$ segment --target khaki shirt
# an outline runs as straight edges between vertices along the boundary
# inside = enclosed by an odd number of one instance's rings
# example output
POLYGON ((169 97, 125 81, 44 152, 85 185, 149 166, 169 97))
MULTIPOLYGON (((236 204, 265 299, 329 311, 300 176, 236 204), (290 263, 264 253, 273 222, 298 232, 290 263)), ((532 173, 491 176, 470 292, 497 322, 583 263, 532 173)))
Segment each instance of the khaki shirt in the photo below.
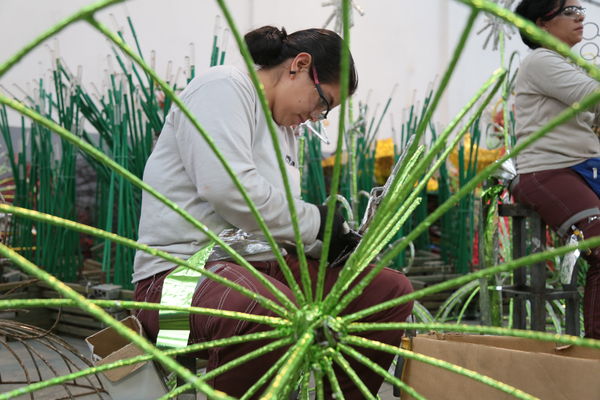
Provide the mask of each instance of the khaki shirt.
MULTIPOLYGON (((543 48, 537 48, 522 61, 515 83, 516 128, 517 144, 541 128, 567 108, 600 88, 600 84, 556 52, 543 48)), ((519 154, 516 158, 518 174, 569 167, 594 157, 600 157, 600 142, 593 129, 600 106, 596 105, 593 109, 580 113, 570 120, 550 131, 519 154)))

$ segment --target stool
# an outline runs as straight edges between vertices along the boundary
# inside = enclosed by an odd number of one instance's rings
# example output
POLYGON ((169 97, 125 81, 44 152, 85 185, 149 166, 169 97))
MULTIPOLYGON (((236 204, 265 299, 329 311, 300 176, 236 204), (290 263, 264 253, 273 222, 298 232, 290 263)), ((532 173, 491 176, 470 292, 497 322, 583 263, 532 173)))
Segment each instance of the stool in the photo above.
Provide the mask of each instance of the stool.
MULTIPOLYGON (((526 267, 522 267, 513 271, 513 286, 502 287, 502 292, 514 299, 513 322, 513 329, 527 329, 526 318, 526 303, 528 299, 531 303, 530 330, 545 331, 546 325, 546 300, 565 299, 566 303, 565 317, 566 333, 571 335, 578 336, 580 331, 579 312, 579 305, 580 301, 576 281, 563 286, 562 290, 546 289, 546 266, 544 261, 526 267), (526 283, 529 274, 529 285, 526 283)), ((546 235, 546 225, 534 210, 519 204, 503 204, 499 206, 498 213, 500 217, 512 217, 512 232, 513 260, 527 255, 527 248, 526 243, 528 225, 531 233, 531 246, 530 253, 543 252, 546 235)))

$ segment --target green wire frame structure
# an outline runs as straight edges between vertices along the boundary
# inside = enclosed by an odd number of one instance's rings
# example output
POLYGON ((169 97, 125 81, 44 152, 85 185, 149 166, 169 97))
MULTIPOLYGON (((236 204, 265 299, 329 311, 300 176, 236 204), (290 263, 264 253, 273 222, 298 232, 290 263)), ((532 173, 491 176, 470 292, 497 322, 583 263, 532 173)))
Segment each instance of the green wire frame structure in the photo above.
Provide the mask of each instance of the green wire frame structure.
MULTIPOLYGON (((20 307, 77 306, 114 329, 144 350, 144 355, 50 379, 0 394, 0 399, 9 399, 83 376, 150 359, 156 360, 187 382, 163 397, 170 398, 191 387, 213 399, 233 398, 209 386, 207 380, 263 354, 286 346, 284 354, 243 398, 251 397, 262 385, 266 385, 262 399, 284 398, 291 390, 299 390, 302 400, 314 394, 318 400, 324 398, 324 383, 327 379, 337 398, 344 398, 332 366, 338 365, 349 371, 348 375, 367 398, 375 398, 349 366, 348 360, 357 360, 416 398, 424 398, 411 388, 360 353, 360 348, 371 348, 427 363, 484 383, 520 399, 530 399, 534 397, 504 383, 446 362, 357 336, 373 330, 429 329, 486 334, 507 335, 600 349, 600 341, 571 336, 491 327, 448 324, 387 323, 369 324, 359 322, 365 316, 441 291, 567 253, 576 249, 586 249, 600 245, 600 238, 592 238, 578 243, 531 255, 438 284, 349 315, 341 315, 344 308, 363 291, 376 274, 395 259, 408 245, 462 198, 470 193, 507 159, 515 155, 553 128, 600 101, 600 93, 595 93, 573 105, 498 161, 483 170, 383 254, 370 273, 361 279, 356 279, 394 237, 420 201, 419 195, 427 181, 466 132, 466 128, 455 131, 465 118, 471 120, 462 126, 470 126, 508 79, 507 68, 502 65, 449 124, 429 151, 418 145, 449 82, 479 14, 485 12, 517 27, 536 40, 555 50, 586 70, 595 79, 600 80, 600 70, 576 55, 564 44, 493 2, 482 0, 460 0, 471 12, 450 63, 416 131, 414 144, 361 242, 343 267, 339 279, 329 293, 324 293, 324 278, 335 204, 340 182, 342 151, 348 107, 349 53, 350 42, 349 19, 350 0, 343 1, 343 37, 345 41, 341 64, 341 102, 337 146, 329 199, 324 244, 315 291, 313 292, 298 226, 298 222, 274 123, 249 53, 224 1, 216 0, 240 49, 264 110, 283 179, 300 259, 301 282, 296 282, 263 219, 210 136, 165 82, 118 36, 95 19, 96 12, 124 0, 104 0, 82 9, 50 29, 0 65, 0 77, 40 44, 73 23, 83 21, 103 35, 138 65, 187 117, 210 146, 242 194, 270 244, 295 298, 290 300, 212 231, 115 161, 59 125, 19 102, 0 93, 0 103, 54 132, 134 185, 156 197, 227 251, 236 263, 248 269, 273 295, 277 303, 208 271, 198 270, 205 276, 238 291, 273 311, 277 317, 268 317, 211 309, 179 307, 137 302, 86 299, 53 276, 6 246, 0 244, 0 254, 29 274, 46 282, 65 298, 57 299, 0 300, 0 309, 20 307), (135 309, 172 310, 230 318, 268 325, 271 329, 264 332, 195 344, 176 350, 161 350, 110 316, 103 308, 113 306, 135 309), (199 376, 175 362, 174 355, 266 339, 271 340, 270 344, 199 376), (449 144, 450 134, 456 134, 449 144), (318 340, 324 335, 330 340, 318 340)), ((109 232, 36 211, 0 204, 1 212, 85 233, 163 258, 177 265, 196 269, 185 261, 109 232)))

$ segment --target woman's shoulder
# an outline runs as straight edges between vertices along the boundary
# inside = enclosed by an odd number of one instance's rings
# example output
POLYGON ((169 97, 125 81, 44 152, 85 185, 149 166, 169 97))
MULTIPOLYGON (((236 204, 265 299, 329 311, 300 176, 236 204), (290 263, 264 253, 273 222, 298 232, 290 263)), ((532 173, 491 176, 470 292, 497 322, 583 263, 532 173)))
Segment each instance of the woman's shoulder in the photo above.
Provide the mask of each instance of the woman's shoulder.
POLYGON ((218 90, 219 88, 234 87, 239 89, 252 91, 253 86, 248 74, 235 66, 227 65, 212 67, 196 76, 195 78, 191 80, 182 94, 184 96, 189 95, 201 88, 213 88, 218 90))
POLYGON ((561 55, 551 50, 543 48, 539 48, 534 50, 523 59, 519 67, 519 74, 521 78, 527 80, 544 79, 551 75, 553 76, 559 71, 572 68, 565 58, 561 55))
POLYGON ((521 63, 521 67, 530 66, 535 66, 552 64, 557 63, 563 63, 567 60, 561 55, 552 50, 541 47, 534 50, 529 54, 525 58, 521 63))
POLYGON ((216 81, 229 81, 240 82, 246 84, 251 82, 247 74, 243 71, 237 67, 232 65, 223 65, 219 66, 215 66, 210 68, 203 73, 199 75, 199 79, 205 82, 216 81))

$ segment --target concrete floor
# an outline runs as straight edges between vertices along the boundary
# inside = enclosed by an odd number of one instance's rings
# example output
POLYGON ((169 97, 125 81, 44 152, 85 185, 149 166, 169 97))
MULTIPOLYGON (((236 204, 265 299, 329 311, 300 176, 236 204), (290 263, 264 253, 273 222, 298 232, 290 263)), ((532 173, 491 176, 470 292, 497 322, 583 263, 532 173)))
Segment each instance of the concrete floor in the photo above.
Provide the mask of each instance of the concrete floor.
MULTIPOLYGON (((0 338, 0 393, 24 386, 24 383, 10 385, 3 382, 20 380, 26 381, 23 370, 14 356, 17 355, 29 372, 31 380, 38 380, 40 374, 44 380, 57 375, 63 375, 69 372, 67 365, 62 357, 55 351, 45 346, 31 346, 30 353, 20 344, 12 341, 8 343, 15 354, 11 354, 3 342, 4 338, 0 338), (37 369, 32 360, 32 355, 37 361, 37 369)), ((83 400, 101 399, 111 400, 109 395, 96 393, 83 395, 85 393, 90 393, 90 389, 73 386, 64 387, 60 386, 56 386, 34 392, 33 396, 23 395, 14 399, 51 400, 56 400, 69 397, 66 390, 70 392, 75 398, 83 400)), ((89 350, 83 340, 64 336, 62 338, 84 356, 89 356, 89 350)), ((381 400, 398 399, 393 394, 393 387, 385 382, 378 394, 381 400)), ((74 358, 68 357, 82 369, 85 365, 74 358)), ((90 385, 90 383, 80 379, 78 382, 85 385, 90 385)), ((198 395, 197 399, 205 399, 203 395, 198 395)), ((97 386, 95 379, 91 386, 97 386)))

